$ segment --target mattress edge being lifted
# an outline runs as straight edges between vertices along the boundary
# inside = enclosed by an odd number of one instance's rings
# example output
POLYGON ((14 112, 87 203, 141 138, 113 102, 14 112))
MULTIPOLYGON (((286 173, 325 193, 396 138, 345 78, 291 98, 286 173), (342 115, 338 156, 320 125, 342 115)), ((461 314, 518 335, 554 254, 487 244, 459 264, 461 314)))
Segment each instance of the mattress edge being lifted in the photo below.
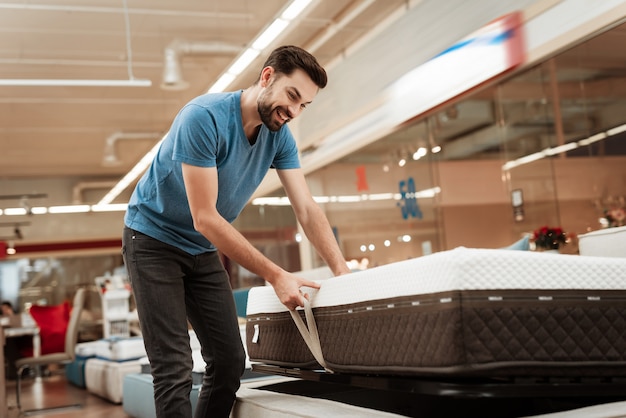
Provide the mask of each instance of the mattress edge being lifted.
MULTIPOLYGON (((414 294, 427 294, 453 291, 501 289, 506 290, 532 289, 603 290, 626 290, 626 259, 541 253, 535 252, 492 249, 475 249, 460 247, 455 249, 372 268, 317 282, 321 285, 320 289, 302 288, 309 296, 312 308, 357 303, 369 300, 389 299, 414 294)), ((248 316, 257 314, 282 312, 288 310, 280 302, 271 286, 263 286, 250 289, 247 310, 248 316)))

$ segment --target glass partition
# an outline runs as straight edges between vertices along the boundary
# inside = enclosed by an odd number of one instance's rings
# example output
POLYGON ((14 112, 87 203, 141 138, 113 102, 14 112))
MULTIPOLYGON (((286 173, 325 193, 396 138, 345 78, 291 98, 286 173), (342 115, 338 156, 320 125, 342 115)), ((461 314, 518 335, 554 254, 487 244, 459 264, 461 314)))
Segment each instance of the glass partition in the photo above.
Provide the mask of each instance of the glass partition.
POLYGON ((577 253, 577 235, 607 226, 624 224, 624 197, 626 193, 626 79, 626 51, 621 46, 626 35, 626 25, 621 25, 573 47, 542 63, 478 90, 458 101, 418 119, 402 129, 310 175, 322 184, 327 196, 353 196, 354 202, 332 201, 324 205, 331 223, 335 226, 346 256, 352 258, 367 258, 374 266, 460 246, 490 248, 508 247, 543 226, 560 227, 568 233, 569 243, 559 250, 563 253, 577 253))

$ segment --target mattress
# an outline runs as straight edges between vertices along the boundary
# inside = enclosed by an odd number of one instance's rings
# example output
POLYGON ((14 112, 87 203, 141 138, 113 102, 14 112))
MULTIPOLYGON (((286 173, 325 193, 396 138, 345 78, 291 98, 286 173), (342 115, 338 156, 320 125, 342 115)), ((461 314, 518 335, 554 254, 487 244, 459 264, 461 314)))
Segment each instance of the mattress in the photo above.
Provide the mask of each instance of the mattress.
POLYGON ((618 227, 608 228, 591 232, 578 236, 579 240, 579 250, 581 255, 613 257, 626 257, 626 226, 618 227))
POLYGON ((91 341, 79 343, 75 345, 75 356, 84 359, 86 359, 96 356, 96 348, 101 344, 99 340, 95 341, 91 341))
POLYGON ((95 341, 92 347, 93 352, 97 358, 113 361, 123 361, 136 360, 147 355, 142 337, 112 337, 95 341))
POLYGON ((96 358, 91 358, 86 361, 85 368, 85 381, 86 389, 91 393, 99 396, 117 404, 121 403, 123 399, 123 385, 124 377, 128 374, 141 372, 141 364, 139 360, 134 360, 122 362, 109 361, 96 358))
MULTIPOLYGON (((541 253, 535 252, 466 248, 462 247, 320 281, 320 290, 303 288, 310 297, 308 330, 300 332, 289 312, 278 300, 271 287, 256 287, 250 290, 247 309, 246 343, 251 361, 273 365, 304 368, 325 367, 328 371, 396 375, 445 376, 625 376, 626 369, 626 259, 541 253)), ((298 310, 300 322, 306 323, 304 311, 298 310)))

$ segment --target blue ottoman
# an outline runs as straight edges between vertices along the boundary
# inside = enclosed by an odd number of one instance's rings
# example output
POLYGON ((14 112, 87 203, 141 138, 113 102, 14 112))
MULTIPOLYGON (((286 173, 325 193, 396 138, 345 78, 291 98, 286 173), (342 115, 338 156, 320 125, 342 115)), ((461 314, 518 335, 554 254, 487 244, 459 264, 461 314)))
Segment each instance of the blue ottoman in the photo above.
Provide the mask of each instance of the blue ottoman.
POLYGON ((85 377, 85 367, 86 361, 91 357, 86 357, 76 356, 72 362, 65 365, 65 372, 67 380, 71 383, 76 386, 84 389, 86 388, 85 377))
MULTIPOLYGON (((152 377, 150 374, 140 373, 128 374, 124 376, 123 387, 123 399, 122 403, 124 412, 135 418, 153 418, 156 416, 154 402, 154 397, 152 377)), ((190 394, 190 398, 192 409, 192 414, 195 412, 198 396, 201 384, 194 384, 190 394)))
POLYGON ((246 318, 247 306, 248 295, 250 288, 241 288, 233 290, 233 296, 235 300, 236 308, 237 312, 237 316, 242 318, 246 318))

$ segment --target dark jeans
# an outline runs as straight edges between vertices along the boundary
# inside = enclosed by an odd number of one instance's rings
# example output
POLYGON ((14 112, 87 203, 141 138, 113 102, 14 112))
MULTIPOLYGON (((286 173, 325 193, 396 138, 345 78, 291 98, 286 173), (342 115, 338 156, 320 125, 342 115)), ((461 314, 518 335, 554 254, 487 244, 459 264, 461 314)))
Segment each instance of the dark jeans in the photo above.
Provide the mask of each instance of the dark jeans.
POLYGON ((141 328, 154 382, 154 393, 157 418, 191 417, 191 406, 189 398, 192 385, 192 362, 187 319, 195 331, 202 346, 202 355, 207 365, 194 417, 228 417, 244 370, 245 352, 241 341, 234 300, 228 277, 216 251, 195 256, 125 227, 123 235, 123 255, 135 298, 141 328))

